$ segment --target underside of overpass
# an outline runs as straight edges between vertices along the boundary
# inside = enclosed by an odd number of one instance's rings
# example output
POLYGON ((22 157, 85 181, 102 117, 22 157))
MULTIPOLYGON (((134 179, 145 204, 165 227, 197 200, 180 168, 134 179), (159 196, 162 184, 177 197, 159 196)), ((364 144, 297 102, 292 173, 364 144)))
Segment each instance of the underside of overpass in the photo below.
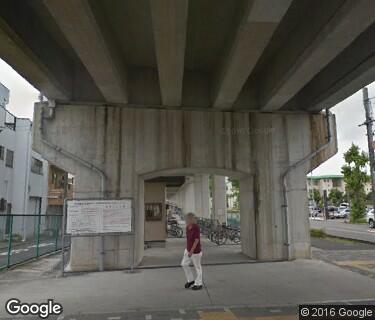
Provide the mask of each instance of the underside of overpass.
MULTIPOLYGON (((237 173, 245 197, 241 197, 243 253, 261 260, 291 259, 310 256, 305 187, 305 174, 337 152, 335 118, 318 113, 323 109, 331 107, 375 79, 375 1, 371 0, 130 0, 1 0, 0 5, 0 56, 48 98, 48 102, 36 104, 34 122, 34 148, 52 163, 76 175, 76 197, 131 197, 135 199, 136 223, 136 236, 112 236, 105 239, 105 267, 110 268, 128 267, 130 263, 131 247, 135 244, 135 262, 142 261, 144 237, 144 181, 159 176, 172 175, 181 170, 225 176, 228 171, 237 173)), ((98 239, 76 239, 72 243, 71 268, 77 270, 93 269, 97 266, 98 239)))

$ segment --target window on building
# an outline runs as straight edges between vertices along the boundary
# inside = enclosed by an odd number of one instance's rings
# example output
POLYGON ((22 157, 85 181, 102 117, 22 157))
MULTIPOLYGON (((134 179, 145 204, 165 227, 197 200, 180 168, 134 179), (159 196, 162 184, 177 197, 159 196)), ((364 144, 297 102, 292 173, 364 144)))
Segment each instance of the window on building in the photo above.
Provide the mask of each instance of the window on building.
POLYGON ((35 173, 36 174, 42 175, 43 173, 43 162, 33 157, 31 163, 31 172, 35 173))
POLYGON ((5 163, 7 167, 13 168, 14 162, 14 152, 8 149, 7 148, 6 154, 6 158, 5 163))
POLYGON ((337 188, 341 187, 341 180, 333 180, 333 187, 337 188))
POLYGON ((5 149, 4 146, 0 146, 0 160, 4 160, 5 153, 5 149))

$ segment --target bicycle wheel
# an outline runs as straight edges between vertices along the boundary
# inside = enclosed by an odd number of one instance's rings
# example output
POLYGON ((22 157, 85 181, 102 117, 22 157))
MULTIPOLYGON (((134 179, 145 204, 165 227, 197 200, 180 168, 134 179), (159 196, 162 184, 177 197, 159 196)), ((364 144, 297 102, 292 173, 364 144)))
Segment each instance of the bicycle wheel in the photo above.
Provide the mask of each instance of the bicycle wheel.
POLYGON ((233 241, 235 244, 239 244, 241 241, 240 232, 238 231, 236 232, 235 232, 233 237, 233 241))
POLYGON ((215 242, 219 245, 224 245, 226 243, 227 239, 227 238, 224 232, 218 232, 217 235, 216 240, 215 242))
POLYGON ((183 237, 183 229, 181 228, 176 228, 176 237, 181 238, 183 237))

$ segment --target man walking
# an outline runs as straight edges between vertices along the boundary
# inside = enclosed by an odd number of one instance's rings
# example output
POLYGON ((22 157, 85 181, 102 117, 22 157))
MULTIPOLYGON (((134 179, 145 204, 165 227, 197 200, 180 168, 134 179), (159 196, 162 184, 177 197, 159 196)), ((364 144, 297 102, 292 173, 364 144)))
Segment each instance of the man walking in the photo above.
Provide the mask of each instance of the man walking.
POLYGON ((181 264, 184 270, 186 276, 187 282, 184 288, 188 289, 192 287, 193 290, 201 290, 203 286, 202 285, 202 272, 201 259, 202 255, 200 239, 200 229, 196 222, 196 216, 192 213, 188 213, 186 216, 186 233, 187 243, 183 258, 181 264), (196 272, 196 277, 194 278, 190 265, 192 263, 196 272))

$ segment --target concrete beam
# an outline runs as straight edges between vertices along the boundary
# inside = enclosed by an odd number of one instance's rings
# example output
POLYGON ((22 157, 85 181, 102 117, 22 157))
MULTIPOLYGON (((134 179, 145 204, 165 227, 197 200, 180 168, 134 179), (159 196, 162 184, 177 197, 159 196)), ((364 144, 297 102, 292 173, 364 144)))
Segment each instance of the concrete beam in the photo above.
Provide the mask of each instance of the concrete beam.
POLYGON ((324 108, 329 108, 340 102, 373 81, 375 78, 375 43, 373 40, 375 37, 375 23, 370 28, 363 33, 345 50, 294 97, 282 108, 286 110, 300 110, 301 108, 308 111, 318 111, 324 108))
POLYGON ((128 100, 128 94, 126 88, 126 73, 125 68, 121 62, 113 45, 100 27, 96 17, 92 9, 88 0, 44 0, 45 5, 67 39, 94 80, 97 86, 106 100, 110 102, 126 103, 128 100))
POLYGON ((14 68, 26 79, 31 83, 47 97, 52 97, 56 99, 69 100, 71 92, 65 88, 51 75, 43 64, 35 55, 30 52, 26 51, 24 47, 15 41, 14 37, 8 35, 7 33, 0 29, 0 52, 1 58, 14 68))
POLYGON ((247 7, 238 28, 232 45, 224 61, 221 66, 214 82, 214 89, 213 106, 220 109, 230 108, 237 98, 242 88, 259 59, 283 17, 284 17, 293 0, 248 0, 247 7))
POLYGON ((182 88, 184 69, 184 63, 187 25, 188 7, 188 0, 162 0, 156 1, 150 0, 154 39, 155 44, 159 78, 162 100, 163 105, 170 106, 180 106, 182 99, 182 88))
MULTIPOLYGON (((373 13, 375 10, 375 2, 371 0, 359 0, 357 1, 348 0, 342 1, 332 16, 329 16, 326 22, 311 36, 311 31, 308 24, 304 26, 305 32, 300 30, 296 30, 296 34, 291 36, 289 41, 279 52, 276 57, 268 67, 269 70, 260 83, 259 92, 261 106, 263 111, 271 111, 279 109, 294 96, 311 80, 331 62, 361 34, 375 22, 375 17, 373 13), (309 32, 311 37, 307 46, 303 47, 299 44, 305 41, 309 32), (293 53, 292 41, 297 49, 293 53)), ((329 2, 322 4, 329 6, 329 2)), ((322 15, 322 7, 319 14, 322 15)))
POLYGON ((73 81, 72 74, 73 69, 71 61, 64 53, 49 33, 45 30, 43 25, 38 19, 31 7, 26 2, 20 1, 6 1, 0 1, 0 56, 27 80, 31 83, 47 97, 62 100, 68 100, 72 98, 72 85, 73 81))

